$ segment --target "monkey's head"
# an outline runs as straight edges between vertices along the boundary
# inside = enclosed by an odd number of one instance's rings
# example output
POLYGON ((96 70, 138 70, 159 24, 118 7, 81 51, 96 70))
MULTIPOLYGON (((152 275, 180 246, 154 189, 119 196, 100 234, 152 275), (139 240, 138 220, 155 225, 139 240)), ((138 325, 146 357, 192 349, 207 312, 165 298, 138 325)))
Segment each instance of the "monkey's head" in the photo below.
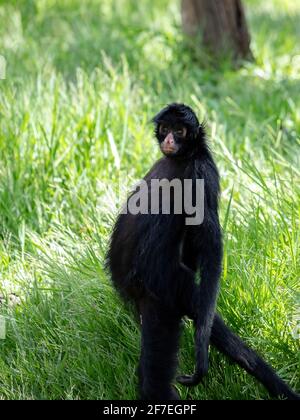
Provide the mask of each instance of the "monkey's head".
POLYGON ((197 116, 191 108, 183 104, 173 103, 162 109, 153 119, 155 126, 155 133, 161 150, 163 154, 169 157, 180 157, 189 156, 198 147, 204 137, 204 132, 202 127, 199 123, 197 116))

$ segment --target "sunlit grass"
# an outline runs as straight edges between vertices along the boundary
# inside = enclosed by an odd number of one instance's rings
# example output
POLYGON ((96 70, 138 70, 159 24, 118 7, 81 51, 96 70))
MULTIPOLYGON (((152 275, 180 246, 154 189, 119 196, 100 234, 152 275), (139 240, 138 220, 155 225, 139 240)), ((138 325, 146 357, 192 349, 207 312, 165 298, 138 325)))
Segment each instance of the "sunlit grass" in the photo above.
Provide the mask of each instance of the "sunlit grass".
MULTIPOLYGON (((221 219, 224 229, 225 248, 222 287, 218 308, 230 325, 250 344, 262 353, 294 388, 300 389, 299 319, 300 294, 299 275, 300 157, 299 153, 300 111, 300 73, 299 28, 300 4, 291 0, 247 1, 253 48, 256 61, 233 71, 225 62, 217 69, 210 68, 196 53, 187 50, 181 31, 178 4, 167 0, 137 2, 121 0, 117 9, 111 0, 15 1, 0 2, 0 54, 7 60, 7 79, 0 82, 0 313, 6 319, 7 335, 0 343, 0 398, 135 398, 135 371, 139 350, 138 326, 116 296, 103 269, 103 259, 108 237, 116 212, 119 176, 132 181, 144 175, 159 154, 149 121, 159 108, 171 101, 184 101, 191 105, 206 123, 212 149, 221 172, 222 184, 221 219)), ((266 392, 243 372, 213 350, 210 374, 204 385, 191 390, 180 388, 182 398, 215 399, 269 398, 266 392)), ((193 330, 187 322, 181 348, 180 369, 185 372, 193 370, 193 330)))

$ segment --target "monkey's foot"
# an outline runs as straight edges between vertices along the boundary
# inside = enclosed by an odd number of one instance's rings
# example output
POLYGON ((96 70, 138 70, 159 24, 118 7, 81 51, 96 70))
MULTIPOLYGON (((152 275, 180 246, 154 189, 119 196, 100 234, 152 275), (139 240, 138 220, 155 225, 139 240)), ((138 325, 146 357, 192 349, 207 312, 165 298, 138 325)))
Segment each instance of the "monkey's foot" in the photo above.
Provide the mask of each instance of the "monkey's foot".
POLYGON ((157 389, 148 390, 142 389, 140 391, 140 396, 141 400, 163 400, 167 401, 168 400, 173 401, 180 400, 180 397, 176 390, 173 386, 171 386, 166 389, 158 391, 157 389))

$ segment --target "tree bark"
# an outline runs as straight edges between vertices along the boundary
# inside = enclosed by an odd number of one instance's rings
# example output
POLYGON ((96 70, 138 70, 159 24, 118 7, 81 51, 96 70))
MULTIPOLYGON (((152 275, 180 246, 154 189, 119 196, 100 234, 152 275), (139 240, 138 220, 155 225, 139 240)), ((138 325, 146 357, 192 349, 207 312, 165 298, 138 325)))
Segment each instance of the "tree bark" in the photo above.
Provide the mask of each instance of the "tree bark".
POLYGON ((192 37, 198 36, 199 32, 202 36, 202 41, 205 48, 215 55, 227 53, 231 54, 234 59, 239 59, 252 58, 252 54, 250 48, 250 37, 247 26, 244 9, 241 0, 182 0, 182 19, 183 29, 186 34, 192 37))

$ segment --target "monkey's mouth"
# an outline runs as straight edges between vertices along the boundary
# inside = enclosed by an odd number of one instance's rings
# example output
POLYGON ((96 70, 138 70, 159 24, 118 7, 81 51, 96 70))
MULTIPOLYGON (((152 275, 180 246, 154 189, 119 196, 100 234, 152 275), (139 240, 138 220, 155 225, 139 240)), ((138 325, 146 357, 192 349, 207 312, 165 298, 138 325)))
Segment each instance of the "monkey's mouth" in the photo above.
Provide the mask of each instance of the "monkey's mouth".
POLYGON ((165 155, 171 155, 175 154, 178 150, 178 148, 166 147, 162 147, 161 150, 165 155))

